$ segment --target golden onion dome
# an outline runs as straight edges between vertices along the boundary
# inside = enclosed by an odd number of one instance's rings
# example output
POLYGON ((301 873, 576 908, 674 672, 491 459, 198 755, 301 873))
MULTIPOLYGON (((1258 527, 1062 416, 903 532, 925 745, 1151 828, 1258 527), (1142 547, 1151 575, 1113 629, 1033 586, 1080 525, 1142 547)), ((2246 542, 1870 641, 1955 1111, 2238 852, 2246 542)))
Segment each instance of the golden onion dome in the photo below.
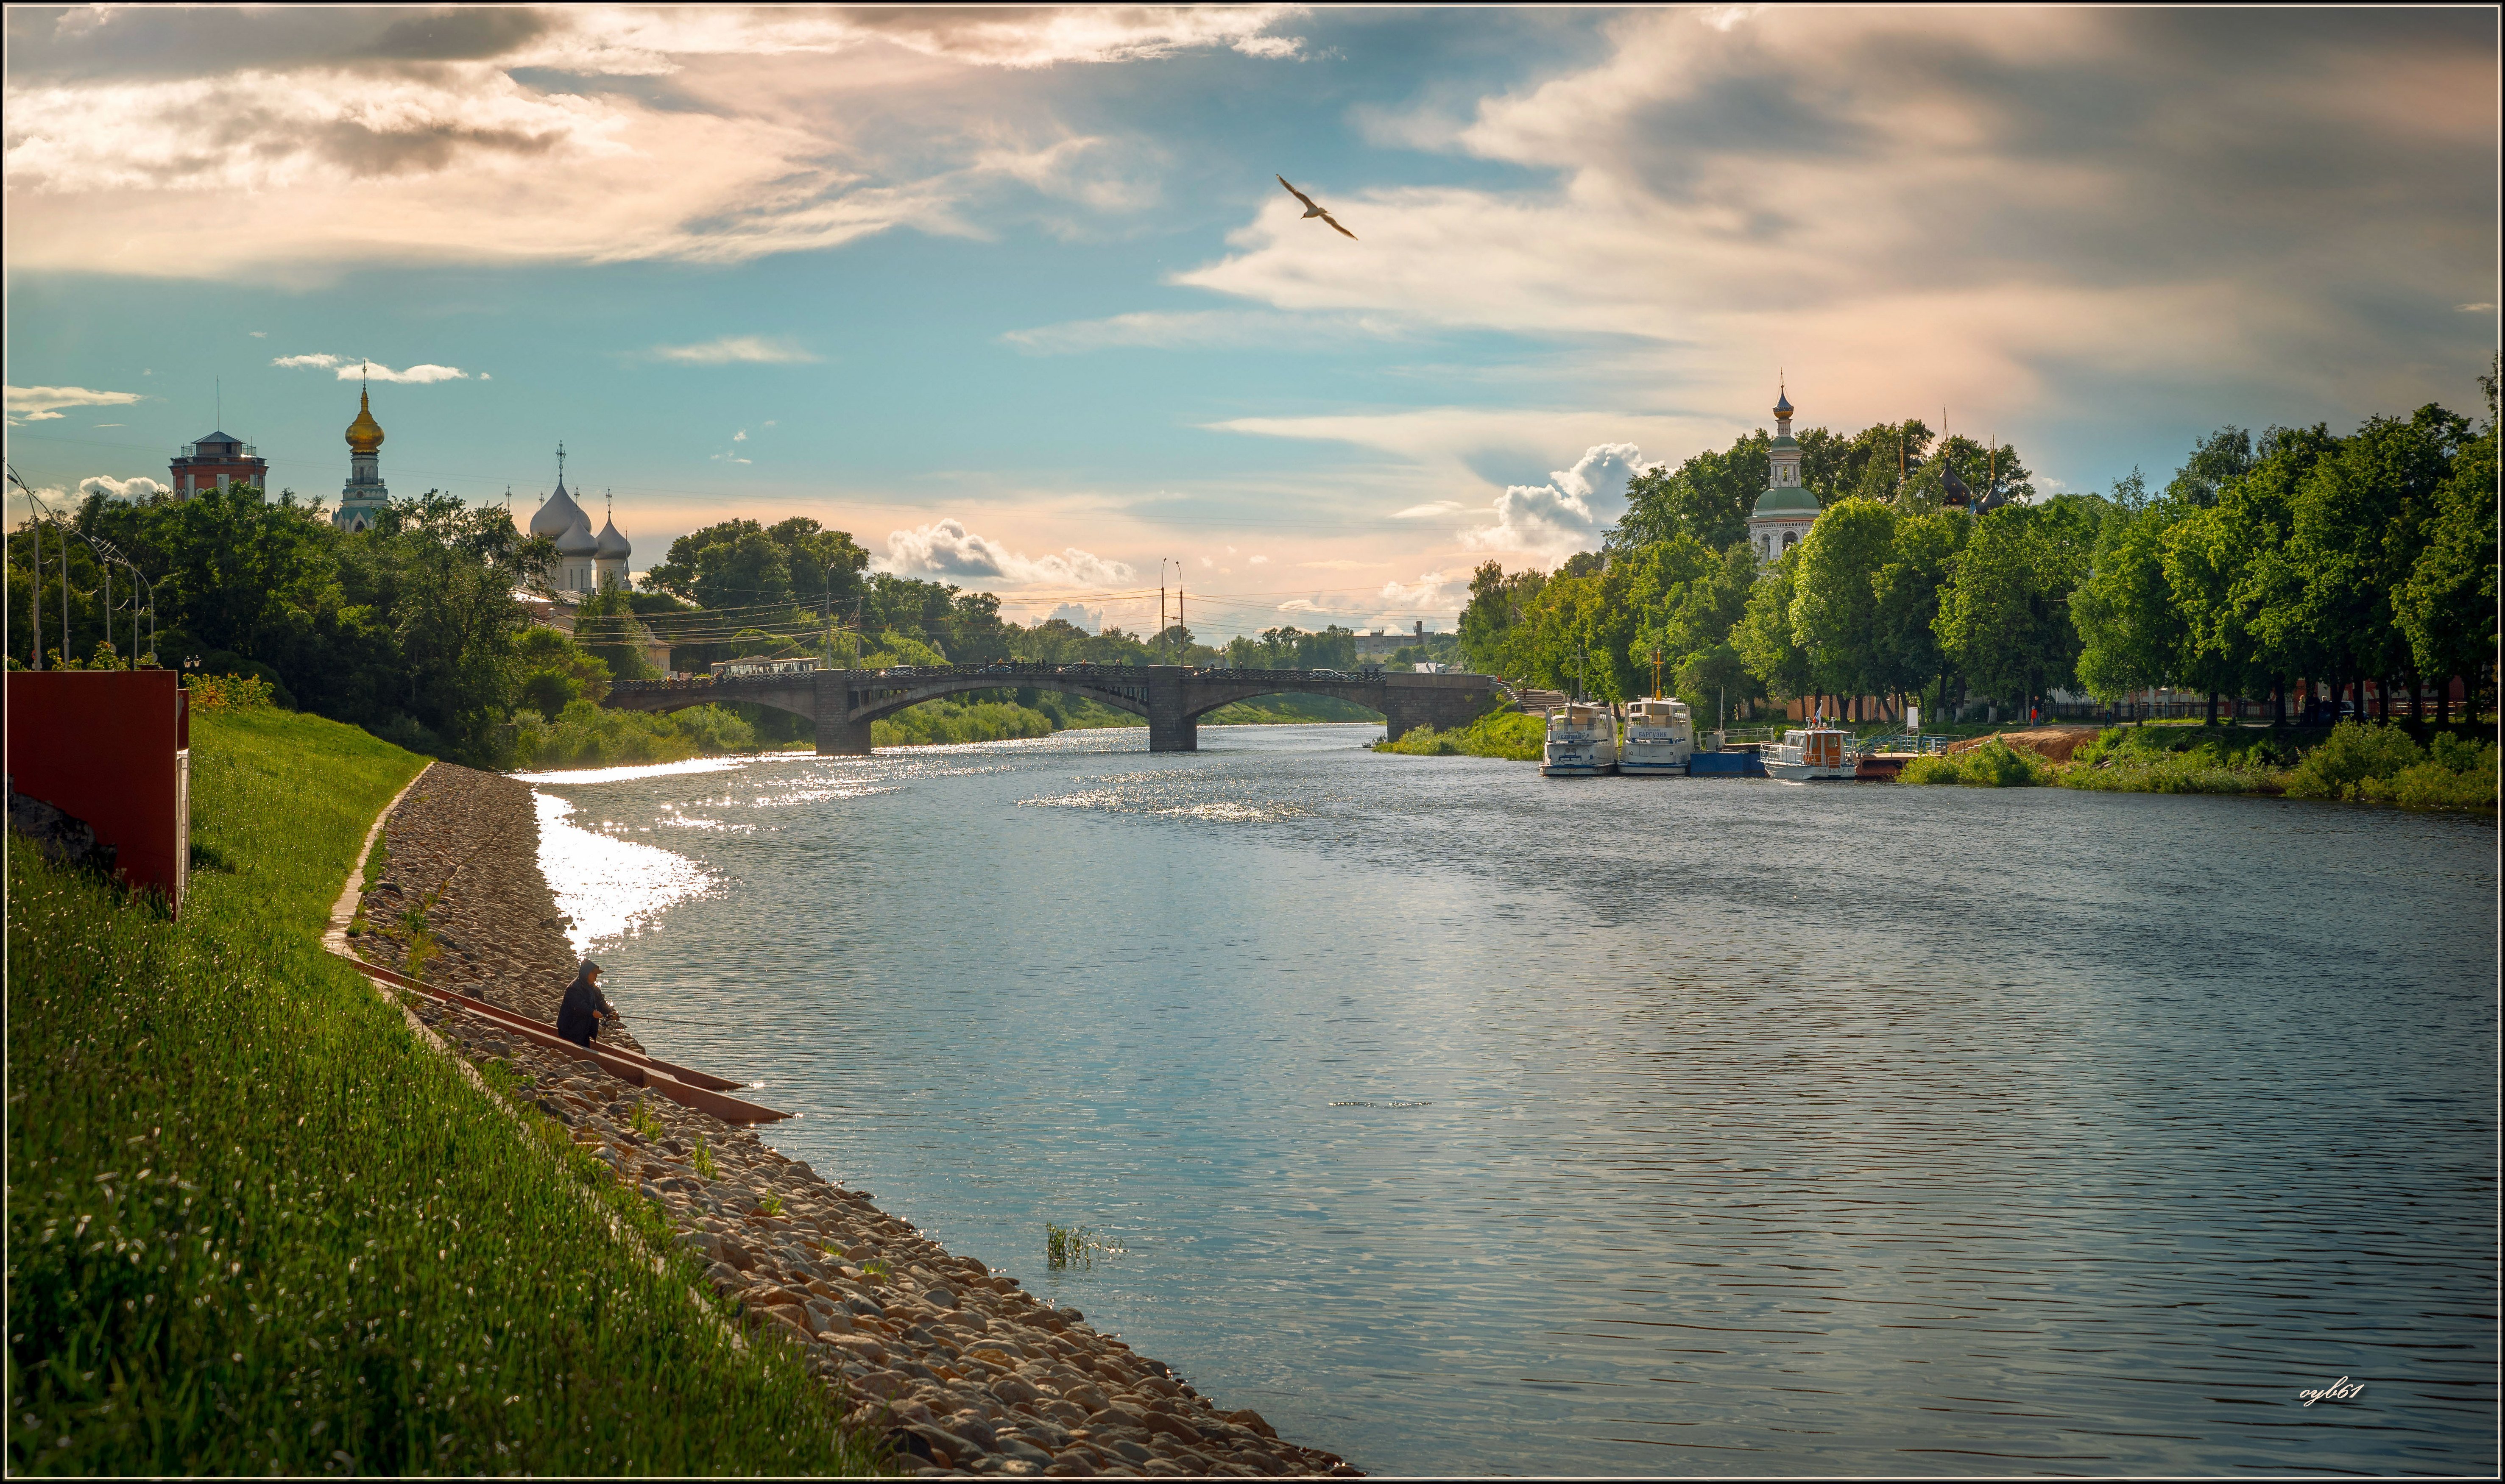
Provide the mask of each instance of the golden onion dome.
POLYGON ((367 393, 361 392, 359 414, 346 431, 345 439, 354 454, 371 454, 377 452, 385 437, 384 431, 371 415, 367 393))

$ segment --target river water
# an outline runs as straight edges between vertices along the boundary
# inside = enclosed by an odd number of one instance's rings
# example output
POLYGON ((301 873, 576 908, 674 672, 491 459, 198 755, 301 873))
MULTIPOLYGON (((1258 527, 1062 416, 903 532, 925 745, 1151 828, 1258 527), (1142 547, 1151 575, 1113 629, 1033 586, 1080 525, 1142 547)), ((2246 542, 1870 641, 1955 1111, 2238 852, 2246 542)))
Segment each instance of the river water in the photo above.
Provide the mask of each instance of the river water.
POLYGON ((1367 753, 1368 727, 1203 728, 1199 754, 1148 754, 1136 729, 971 746, 541 777, 545 861, 634 1030, 656 1054, 758 1083, 762 1100, 801 1114, 769 1140, 1176 1367, 1208 1394, 1377 1472, 1873 1473, 2493 1470, 2497 1466, 2497 836, 2492 824, 2281 801, 1676 779, 1541 780, 1529 765, 1367 753), (1086 1227, 1103 1248, 1090 1267, 1046 1268, 1045 1224, 1086 1227), (2299 1394, 2346 1377, 2364 1392, 2307 1405, 2299 1394))

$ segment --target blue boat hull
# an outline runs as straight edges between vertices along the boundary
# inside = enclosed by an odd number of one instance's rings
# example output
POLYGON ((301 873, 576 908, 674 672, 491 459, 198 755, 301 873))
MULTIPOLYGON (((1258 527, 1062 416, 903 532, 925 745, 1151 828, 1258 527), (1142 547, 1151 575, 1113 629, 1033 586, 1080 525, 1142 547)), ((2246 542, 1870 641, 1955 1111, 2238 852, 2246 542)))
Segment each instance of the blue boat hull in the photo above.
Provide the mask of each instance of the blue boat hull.
POLYGON ((1762 777, 1767 776, 1761 756, 1753 751, 1727 750, 1719 752, 1696 752, 1689 760, 1688 775, 1692 777, 1762 777))

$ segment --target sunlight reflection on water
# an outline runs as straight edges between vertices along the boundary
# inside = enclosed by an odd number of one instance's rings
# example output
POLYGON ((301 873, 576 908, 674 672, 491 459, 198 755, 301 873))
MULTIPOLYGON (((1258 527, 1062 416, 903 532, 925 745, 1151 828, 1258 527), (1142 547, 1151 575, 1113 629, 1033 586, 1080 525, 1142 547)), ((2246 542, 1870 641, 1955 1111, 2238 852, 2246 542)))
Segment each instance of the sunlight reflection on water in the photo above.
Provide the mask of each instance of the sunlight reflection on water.
POLYGON ((533 794, 540 825, 540 862, 561 912, 573 920, 568 934, 578 956, 588 956, 595 948, 611 946, 657 925, 655 919, 670 907, 709 894, 721 880, 693 860, 657 847, 589 830, 569 821, 575 805, 544 791, 533 794))
POLYGON ((736 770, 745 765, 745 759, 710 758, 661 764, 512 774, 517 780, 535 784, 573 784, 616 782, 736 770))

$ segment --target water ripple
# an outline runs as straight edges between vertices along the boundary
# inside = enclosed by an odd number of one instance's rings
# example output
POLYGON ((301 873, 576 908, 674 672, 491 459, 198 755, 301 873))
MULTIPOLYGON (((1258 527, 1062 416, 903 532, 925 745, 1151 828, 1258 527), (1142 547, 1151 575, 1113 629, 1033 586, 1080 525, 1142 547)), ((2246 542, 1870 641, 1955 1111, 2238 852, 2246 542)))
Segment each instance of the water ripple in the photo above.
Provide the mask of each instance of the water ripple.
POLYGON ((1610 779, 1560 786, 1516 764, 1366 755, 1356 728, 1212 728, 1198 755, 1145 754, 1142 737, 1072 734, 931 757, 760 760, 727 776, 650 777, 568 791, 623 835, 676 816, 755 823, 754 833, 685 827, 671 838, 723 885, 659 910, 669 929, 616 946, 614 995, 656 1053, 775 1087, 778 1147, 877 1191, 883 1205, 1107 1325, 1217 1397, 1379 1471, 1559 1473, 2491 1472, 2497 1464, 2496 866, 2494 826, 2281 801, 1610 779), (1045 1266, 1043 1225, 1084 1225, 1130 1255, 1082 1272, 1045 1266), (2306 1407, 2298 1395, 2346 1375, 2365 1393, 2306 1407))

